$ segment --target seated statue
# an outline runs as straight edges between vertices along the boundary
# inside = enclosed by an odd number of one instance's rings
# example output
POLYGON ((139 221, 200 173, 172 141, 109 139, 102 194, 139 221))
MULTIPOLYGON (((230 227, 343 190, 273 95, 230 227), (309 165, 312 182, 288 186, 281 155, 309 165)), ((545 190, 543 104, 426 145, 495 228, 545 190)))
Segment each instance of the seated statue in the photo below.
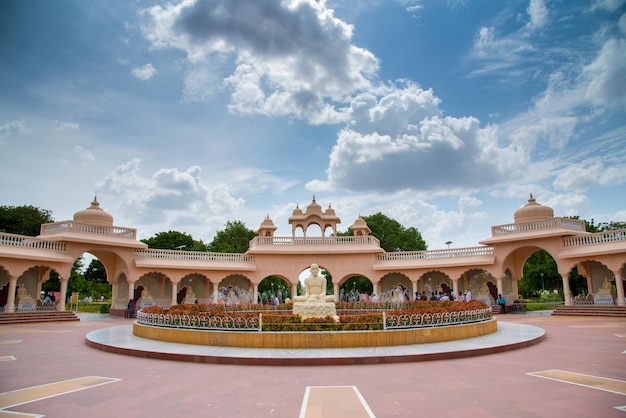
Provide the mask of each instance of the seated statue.
POLYGON ((331 317, 338 322, 339 318, 336 311, 333 295, 326 295, 326 286, 327 282, 325 277, 319 275, 319 266, 313 263, 310 268, 311 274, 304 282, 305 288, 305 296, 294 296, 293 313, 300 316, 303 320, 309 318, 318 318, 331 317))
POLYGON ((304 280, 305 290, 305 296, 294 296, 294 302, 334 302, 334 295, 326 295, 326 288, 327 282, 325 277, 319 275, 319 268, 317 264, 312 264, 310 268, 311 275, 304 280))

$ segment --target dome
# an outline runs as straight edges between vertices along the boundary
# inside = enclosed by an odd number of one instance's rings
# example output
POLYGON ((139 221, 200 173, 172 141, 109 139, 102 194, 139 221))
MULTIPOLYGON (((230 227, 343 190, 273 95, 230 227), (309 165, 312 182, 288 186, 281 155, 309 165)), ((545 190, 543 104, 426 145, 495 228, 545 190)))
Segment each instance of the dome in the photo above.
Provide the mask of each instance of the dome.
POLYGON ((315 196, 313 196, 312 202, 307 206, 306 211, 307 215, 314 214, 322 214, 322 207, 316 201, 315 196))
POLYGON ((515 223, 532 220, 546 219, 550 219, 554 218, 554 212, 552 208, 538 204, 533 197, 531 192, 528 203, 514 213, 514 219, 515 223))
POLYGON ((75 213, 73 218, 74 222, 112 226, 113 224, 113 217, 108 213, 102 209, 100 207, 96 197, 95 197, 89 208, 80 211, 75 213))
POLYGON ((294 210, 293 209, 292 215, 294 216, 298 215, 302 215, 303 213, 301 209, 300 210, 299 206, 298 204, 294 210))

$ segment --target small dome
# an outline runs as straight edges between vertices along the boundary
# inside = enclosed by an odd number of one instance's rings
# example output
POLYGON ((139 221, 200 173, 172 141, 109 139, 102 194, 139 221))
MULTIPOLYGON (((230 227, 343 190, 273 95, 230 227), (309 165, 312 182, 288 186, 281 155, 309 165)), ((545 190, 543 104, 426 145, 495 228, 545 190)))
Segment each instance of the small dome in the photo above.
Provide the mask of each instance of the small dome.
POLYGON ((329 207, 325 210, 324 214, 327 215, 332 216, 336 216, 335 210, 332 208, 330 204, 329 203, 329 207))
POLYGON ((80 211, 75 213, 73 218, 74 222, 112 226, 113 224, 113 217, 108 213, 102 209, 100 207, 96 197, 95 197, 89 208, 80 211))
POLYGON ((306 211, 307 215, 314 214, 322 214, 322 207, 316 201, 315 196, 313 196, 312 202, 307 206, 306 211))
POLYGON ((292 215, 294 216, 298 215, 302 215, 303 213, 303 212, 299 207, 299 205, 298 204, 294 210, 293 209, 292 215))
POLYGON ((550 219, 554 218, 554 212, 552 208, 538 204, 531 194, 528 203, 514 213, 514 219, 515 223, 532 220, 546 219, 550 219))

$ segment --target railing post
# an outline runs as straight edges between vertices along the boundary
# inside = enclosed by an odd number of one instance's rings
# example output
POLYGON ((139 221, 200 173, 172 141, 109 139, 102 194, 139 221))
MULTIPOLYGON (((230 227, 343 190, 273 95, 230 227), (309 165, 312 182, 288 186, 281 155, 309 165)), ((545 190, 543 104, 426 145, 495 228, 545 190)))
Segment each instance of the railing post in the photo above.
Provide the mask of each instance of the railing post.
POLYGON ((387 330, 386 319, 386 313, 384 310, 382 314, 383 320, 383 330, 387 330))
POLYGON ((262 314, 260 311, 259 316, 259 332, 262 332, 262 314))

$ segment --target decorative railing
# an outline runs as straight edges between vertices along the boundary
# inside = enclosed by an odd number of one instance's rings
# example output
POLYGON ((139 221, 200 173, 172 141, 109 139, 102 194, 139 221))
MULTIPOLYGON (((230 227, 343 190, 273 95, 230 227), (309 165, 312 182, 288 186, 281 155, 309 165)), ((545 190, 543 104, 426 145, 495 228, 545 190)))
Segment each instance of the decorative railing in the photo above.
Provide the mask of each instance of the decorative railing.
POLYGON ((59 251, 66 251, 65 243, 56 241, 48 241, 28 236, 5 233, 0 233, 0 245, 13 246, 13 247, 32 248, 59 251))
POLYGON ((465 324, 486 321, 492 318, 491 308, 484 309, 465 311, 445 312, 441 313, 389 314, 383 312, 383 322, 385 330, 430 327, 465 324))
POLYGON ((192 251, 170 250, 156 249, 147 249, 143 250, 135 250, 135 257, 141 258, 160 259, 173 259, 182 260, 205 261, 223 261, 246 262, 252 262, 254 258, 253 256, 239 253, 221 253, 192 251))
POLYGON ((626 241, 626 229, 620 229, 618 230, 614 230, 601 232, 588 235, 568 237, 564 238, 564 246, 567 247, 588 245, 609 243, 612 242, 626 241))
POLYGON ((433 259, 457 257, 465 257, 489 255, 494 255, 494 248, 490 246, 478 246, 476 247, 460 248, 435 250, 415 251, 391 252, 377 255, 377 260, 382 261, 395 261, 406 260, 429 259, 433 259))
POLYGON ((41 225, 41 235, 63 232, 75 232, 109 236, 119 238, 125 238, 136 239, 136 229, 102 225, 98 225, 79 223, 72 221, 66 221, 62 222, 58 222, 45 224, 41 225))
POLYGON ((183 315, 155 314, 144 313, 140 310, 137 314, 137 323, 145 325, 172 328, 187 328, 207 330, 253 331, 261 331, 262 314, 251 316, 205 316, 183 315))
POLYGON ((566 218, 557 218, 559 217, 550 219, 530 221, 494 226, 492 226, 492 236, 496 236, 506 234, 537 231, 560 228, 578 231, 585 231, 585 223, 581 220, 566 218))
POLYGON ((380 246, 378 239, 373 236, 348 236, 326 237, 287 237, 274 236, 270 237, 256 237, 251 240, 250 245, 251 248, 256 246, 265 245, 306 245, 310 246, 317 245, 364 245, 373 245, 380 246))
MULTIPOLYGON (((154 314, 137 311, 137 323, 149 326, 172 328, 211 330, 250 331, 263 331, 263 314, 234 316, 218 316, 154 314)), ((457 325, 487 321, 492 318, 491 308, 484 309, 438 313, 390 314, 383 311, 383 330, 415 328, 422 328, 451 325, 457 325)))

